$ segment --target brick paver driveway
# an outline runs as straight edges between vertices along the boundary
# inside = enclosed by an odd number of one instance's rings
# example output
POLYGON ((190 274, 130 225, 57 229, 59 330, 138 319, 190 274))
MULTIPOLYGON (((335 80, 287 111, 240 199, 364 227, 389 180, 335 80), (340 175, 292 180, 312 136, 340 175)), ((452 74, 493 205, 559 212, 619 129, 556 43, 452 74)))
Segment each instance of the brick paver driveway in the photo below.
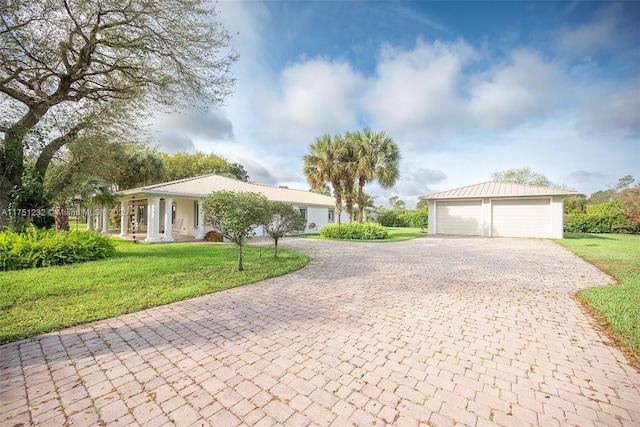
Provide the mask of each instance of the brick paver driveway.
POLYGON ((571 296, 580 288, 608 283, 611 279, 550 241, 507 239, 424 239, 388 244, 362 244, 292 239, 284 244, 310 253, 311 264, 297 273, 211 295, 0 346, 1 425, 165 425, 264 426, 279 425, 370 426, 457 425, 549 426, 564 425, 593 426, 640 425, 640 375, 594 328, 571 296))

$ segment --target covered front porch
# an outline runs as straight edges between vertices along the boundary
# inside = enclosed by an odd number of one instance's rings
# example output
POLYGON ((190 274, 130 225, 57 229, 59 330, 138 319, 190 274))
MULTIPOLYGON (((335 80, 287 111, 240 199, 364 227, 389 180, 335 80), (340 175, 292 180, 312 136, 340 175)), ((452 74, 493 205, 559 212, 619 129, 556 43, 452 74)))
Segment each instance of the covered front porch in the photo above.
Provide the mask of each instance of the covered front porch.
POLYGON ((148 243, 203 240, 206 232, 202 215, 201 205, 202 200, 198 198, 176 198, 165 196, 144 194, 127 196, 120 198, 118 210, 120 226, 119 238, 134 239, 148 243))

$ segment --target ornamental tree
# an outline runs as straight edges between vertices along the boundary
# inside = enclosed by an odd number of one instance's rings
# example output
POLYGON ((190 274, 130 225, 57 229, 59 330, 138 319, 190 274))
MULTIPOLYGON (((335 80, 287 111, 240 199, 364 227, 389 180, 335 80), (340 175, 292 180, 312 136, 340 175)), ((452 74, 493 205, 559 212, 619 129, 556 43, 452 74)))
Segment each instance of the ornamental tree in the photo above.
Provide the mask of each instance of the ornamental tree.
POLYGON ((274 257, 277 257, 278 244, 278 240, 288 234, 294 232, 301 232, 305 230, 306 226, 306 220, 301 215, 299 211, 289 204, 285 202, 275 201, 268 201, 267 206, 268 215, 265 222, 262 224, 266 232, 274 241, 274 257))
POLYGON ((224 237, 237 245, 238 251, 238 272, 243 270, 242 250, 246 240, 255 235, 255 228, 267 222, 268 214, 268 201, 266 197, 258 193, 250 192, 217 191, 212 193, 203 201, 202 208, 204 223, 217 229, 224 237))

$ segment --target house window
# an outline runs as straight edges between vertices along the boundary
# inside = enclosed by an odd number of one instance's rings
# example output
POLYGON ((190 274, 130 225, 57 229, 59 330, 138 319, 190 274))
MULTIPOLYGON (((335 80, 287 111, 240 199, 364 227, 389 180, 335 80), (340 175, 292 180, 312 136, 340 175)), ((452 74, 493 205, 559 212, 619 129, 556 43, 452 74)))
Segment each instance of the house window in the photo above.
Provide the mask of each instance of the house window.
POLYGON ((307 209, 305 208, 301 208, 299 209, 301 217, 305 219, 306 221, 307 217, 307 209))
POLYGON ((329 223, 333 223, 335 220, 335 210, 333 209, 328 209, 328 221, 329 223))
POLYGON ((194 201, 194 219, 193 224, 194 222, 194 228, 198 228, 199 224, 199 206, 198 201, 194 201))

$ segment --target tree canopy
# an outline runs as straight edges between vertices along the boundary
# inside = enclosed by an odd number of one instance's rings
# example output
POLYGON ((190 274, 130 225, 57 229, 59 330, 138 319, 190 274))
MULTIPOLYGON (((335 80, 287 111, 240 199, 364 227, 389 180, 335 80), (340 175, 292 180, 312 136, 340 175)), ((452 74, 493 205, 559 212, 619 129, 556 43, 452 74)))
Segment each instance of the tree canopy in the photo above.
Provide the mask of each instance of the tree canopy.
MULTIPOLYGON (((97 118, 108 116, 115 122, 141 117, 158 108, 180 105, 195 107, 222 102, 230 93, 233 82, 229 68, 238 57, 230 47, 230 36, 216 19, 217 12, 213 4, 204 0, 152 0, 141 2, 62 0, 15 0, 0 2, 0 130, 2 136, 0 151, 0 208, 8 208, 22 190, 23 170, 28 155, 35 164, 34 177, 42 182, 53 156, 62 148, 87 132, 95 131, 97 118)), ((136 122, 128 122, 129 127, 136 127, 136 122)))
POLYGON ((293 232, 303 232, 306 227, 306 219, 300 215, 300 211, 296 209, 291 205, 285 202, 277 201, 267 201, 267 210, 266 221, 262 224, 266 233, 274 240, 274 257, 277 257, 278 245, 279 239, 293 232))
POLYGON ((389 188, 393 186, 399 177, 399 167, 400 153, 397 144, 383 131, 379 132, 375 132, 368 128, 366 128, 356 133, 348 135, 354 148, 357 165, 356 171, 358 214, 358 221, 362 223, 364 210, 366 203, 366 196, 363 190, 366 183, 376 181, 384 188, 389 188))
POLYGON ((531 185, 545 187, 554 187, 559 186, 554 183, 545 176, 533 171, 528 167, 524 168, 516 169, 511 169, 503 171, 495 172, 492 175, 492 179, 495 181, 531 185))
POLYGON ((162 153, 162 161, 164 165, 163 181, 173 181, 186 178, 215 173, 220 175, 229 173, 229 164, 225 159, 213 153, 207 154, 197 150, 195 153, 191 154, 184 152, 177 153, 173 155, 162 153))
POLYGON ((328 182, 332 187, 335 200, 335 212, 338 225, 341 221, 343 184, 342 181, 340 165, 341 153, 342 148, 340 145, 341 140, 334 138, 329 134, 325 134, 315 140, 309 147, 310 153, 303 156, 304 167, 303 171, 307 181, 312 189, 317 189, 328 182))
POLYGON ((345 200, 346 209, 349 221, 352 221, 354 200, 358 203, 357 219, 362 223, 364 209, 370 204, 363 190, 365 185, 370 182, 376 181, 386 188, 392 188, 399 176, 399 166, 400 154, 397 144, 384 132, 374 132, 367 128, 357 132, 347 132, 344 136, 338 135, 333 136, 326 134, 317 138, 309 147, 310 153, 303 157, 305 178, 313 190, 328 184, 332 185, 335 202, 335 207, 339 225, 342 208, 342 200, 345 200))
POLYGON ((254 229, 267 222, 269 213, 267 207, 267 198, 259 193, 247 192, 217 191, 212 193, 203 201, 202 209, 204 223, 212 226, 226 238, 238 246, 238 272, 243 270, 242 248, 246 240, 254 235, 254 229))

